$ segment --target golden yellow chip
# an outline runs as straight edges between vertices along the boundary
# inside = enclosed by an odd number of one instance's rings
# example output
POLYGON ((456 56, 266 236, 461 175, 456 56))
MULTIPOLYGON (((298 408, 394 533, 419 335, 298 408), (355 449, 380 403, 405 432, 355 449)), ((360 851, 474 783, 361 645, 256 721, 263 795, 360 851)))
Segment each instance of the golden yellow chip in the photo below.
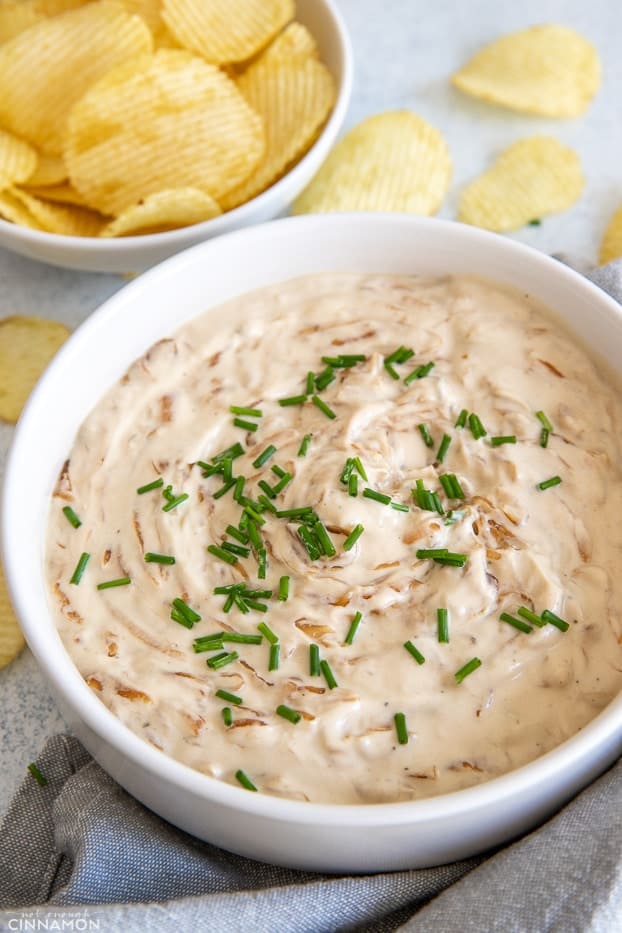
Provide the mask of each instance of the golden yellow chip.
POLYGON ((37 165, 33 173, 26 179, 24 183, 27 187, 50 186, 54 186, 59 185, 67 179, 67 171, 64 161, 61 156, 45 155, 39 151, 37 165))
POLYGON ((87 207, 85 200, 70 184, 66 184, 42 186, 31 186, 29 182, 24 188, 26 193, 38 198, 55 203, 76 205, 82 207, 87 207))
POLYGON ((420 117, 409 111, 388 111, 368 118, 349 131, 335 147, 309 185, 294 203, 293 210, 295 214, 337 211, 396 211, 426 215, 433 214, 439 207, 449 187, 452 168, 449 152, 441 133, 420 117))
POLYGON ((601 245, 599 260, 602 265, 622 256, 622 206, 620 206, 617 211, 613 214, 605 231, 601 245))
POLYGON ((86 88, 119 63, 151 51, 153 43, 151 33, 141 18, 130 14, 115 0, 100 0, 42 21, 0 46, 0 124, 50 154, 62 154, 69 112, 86 88))
POLYGON ((103 218, 97 213, 89 209, 68 204, 52 203, 41 199, 22 189, 12 188, 9 193, 30 213, 42 231, 68 236, 91 237, 98 236, 104 224, 103 218))
POLYGON ((33 387, 48 363, 69 334, 68 329, 60 322, 31 317, 14 316, 0 320, 0 419, 15 423, 33 387))
POLYGON ((71 182, 89 204, 105 213, 115 215, 157 191, 183 187, 198 188, 219 202, 222 196, 248 178, 263 155, 265 143, 262 119, 248 104, 233 82, 220 69, 185 51, 161 50, 152 56, 143 56, 113 70, 86 92, 71 113, 65 154, 71 182))
POLYGON ((228 64, 245 61, 262 49, 294 16, 295 7, 294 0, 162 0, 162 18, 180 45, 200 55, 213 64, 228 64))
POLYGON ((42 230, 41 226, 28 210, 14 195, 11 189, 0 191, 0 218, 31 229, 42 230))
POLYGON ((215 200, 203 192, 192 188, 183 188, 157 192, 148 196, 140 203, 126 209, 102 230, 101 237, 111 237, 144 234, 168 230, 191 225, 210 219, 222 213, 221 208, 215 200))
POLYGON ((161 0, 120 0, 128 12, 140 15, 149 28, 153 36, 155 48, 168 47, 180 47, 166 26, 162 18, 162 4, 161 0))
POLYGON ((25 640, 16 620, 9 597, 3 572, 0 565, 0 669, 8 665, 20 652, 24 646, 25 640))
POLYGON ((518 111, 554 117, 572 117, 583 113, 598 89, 601 81, 601 65, 596 50, 586 39, 572 29, 557 25, 538 25, 503 36, 482 49, 452 77, 453 84, 461 90, 471 95, 518 111))
POLYGON ((518 141, 503 151, 493 165, 464 189, 460 199, 458 220, 495 231, 507 231, 519 228, 534 219, 569 208, 581 195, 584 185, 584 180, 579 159, 576 153, 552 137, 535 136, 518 141))
POLYGON ((273 63, 319 57, 317 44, 314 38, 304 25, 295 21, 287 26, 270 44, 261 54, 259 58, 264 64, 268 62, 273 63))
POLYGON ((11 134, 0 129, 0 191, 10 186, 14 183, 20 183, 26 180, 36 170, 38 159, 36 151, 29 145, 11 134))
POLYGON ((263 62, 263 55, 257 63, 248 68, 237 81, 237 85, 249 104, 263 117, 266 131, 266 152, 260 164, 251 177, 222 198, 222 206, 226 211, 247 201, 262 191, 280 177, 292 162, 300 158, 312 143, 333 106, 335 98, 334 80, 323 64, 313 58, 263 62))

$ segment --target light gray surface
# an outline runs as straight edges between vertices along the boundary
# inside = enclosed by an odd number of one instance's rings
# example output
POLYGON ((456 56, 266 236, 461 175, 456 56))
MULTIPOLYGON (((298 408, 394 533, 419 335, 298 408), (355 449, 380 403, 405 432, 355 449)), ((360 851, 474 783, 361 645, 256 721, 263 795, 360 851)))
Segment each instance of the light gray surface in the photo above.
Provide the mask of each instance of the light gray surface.
MULTIPOLYGON (((529 0, 504 5, 495 0, 472 0, 467 4, 454 0, 386 0, 337 0, 352 34, 355 57, 355 88, 348 126, 371 113, 390 108, 411 108, 437 126, 446 136, 454 161, 454 184, 439 216, 452 218, 461 186, 484 169, 499 150, 522 136, 545 132, 576 148, 581 157, 587 181, 585 196, 568 212, 546 219, 540 227, 529 227, 514 234, 516 238, 546 252, 565 252, 591 261, 596 258, 602 232, 612 211, 622 202, 622 123, 619 119, 619 92, 622 85, 622 57, 618 48, 622 30, 622 3, 612 0, 529 0), (560 22, 577 28, 597 46, 603 62, 604 85, 586 115, 576 120, 560 121, 522 116, 472 100, 451 88, 447 77, 481 45, 503 32, 542 22, 560 22)), ((31 656, 26 650, 14 664, 0 673, 0 812, 4 811, 27 763, 35 757, 45 738, 61 729, 61 719, 31 656)), ((57 318, 74 327, 124 283, 119 277, 72 273, 37 264, 0 250, 0 318, 16 312, 57 318)), ((0 470, 12 430, 0 425, 0 470)))

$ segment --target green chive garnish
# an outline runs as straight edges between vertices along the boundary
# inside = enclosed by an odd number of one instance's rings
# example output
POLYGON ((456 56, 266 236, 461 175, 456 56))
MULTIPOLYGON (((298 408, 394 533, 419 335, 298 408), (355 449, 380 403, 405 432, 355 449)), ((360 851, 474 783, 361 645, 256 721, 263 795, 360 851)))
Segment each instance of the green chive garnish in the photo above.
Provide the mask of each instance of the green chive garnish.
POLYGON ((155 563, 169 565, 174 565, 176 561, 175 557, 173 556, 150 552, 146 552, 144 555, 144 561, 148 563, 155 563))
POLYGON ((172 606, 192 624, 201 621, 201 615, 194 610, 189 606, 180 598, 173 599, 172 606))
POLYGON ((543 621, 553 625, 563 632, 567 631, 569 627, 568 623, 552 612, 547 609, 542 612, 542 617, 543 621))
POLYGON ((353 641, 359 626, 362 619, 362 613, 359 611, 357 611, 354 616, 345 639, 345 644, 351 645, 353 641))
POLYGON ((325 556, 331 557, 336 555, 336 549, 328 533, 326 528, 322 522, 319 520, 313 525, 313 530, 319 542, 325 556))
POLYGON ((424 442, 427 447, 431 447, 435 444, 430 433, 428 425, 425 423, 420 423, 418 427, 424 442))
POLYGON ((540 218, 533 218, 535 219, 531 219, 528 223, 529 226, 540 226, 542 222, 540 218))
POLYGON ((483 425, 478 415, 472 412, 468 417, 468 421, 471 432, 475 440, 479 439, 487 434, 486 430, 483 425))
POLYGON ((273 499, 276 498, 276 493, 274 489, 264 480, 260 480, 258 483, 259 488, 261 488, 269 499, 273 499))
POLYGON ((520 631, 527 634, 532 632, 533 628, 529 625, 521 620, 514 617, 505 612, 500 615, 500 619, 520 631))
POLYGON ((256 409, 248 407, 231 405, 228 410, 233 414, 260 418, 263 416, 263 411, 259 409, 256 409))
POLYGON ((241 444, 238 442, 219 453, 212 458, 213 463, 218 463, 224 460, 233 460, 244 454, 244 449, 241 444))
POLYGON ((222 632, 196 638, 193 640, 193 649, 195 653, 201 653, 207 651, 211 651, 215 650, 222 651, 223 647, 222 632))
POLYGON ((347 551, 351 550, 354 545, 359 538, 364 532, 364 526, 361 524, 357 524, 352 531, 347 537, 344 541, 343 546, 343 550, 347 551))
MULTIPOLYGON (((222 643, 247 644, 258 645, 262 644, 263 640, 261 635, 232 632, 222 632, 222 643)), ((250 600, 245 603, 252 609, 264 604, 255 603, 255 601, 250 600)), ((267 606, 263 606, 262 611, 267 611, 267 606)))
POLYGON ((250 791, 257 791, 257 788, 243 770, 239 769, 236 773, 235 776, 239 783, 246 789, 250 791))
POLYGON ((231 652, 223 652, 207 660, 207 664, 211 669, 216 670, 221 668, 238 659, 239 655, 236 651, 231 652))
POLYGON ((248 526, 247 525, 249 536, 250 542, 255 550, 258 551, 263 547, 262 540, 259 530, 257 526, 254 521, 249 521, 248 526))
POLYGON ((547 480, 544 481, 537 484, 537 488, 541 490, 545 490, 560 484, 562 480, 560 476, 556 475, 547 480))
POLYGON ((261 547, 258 551, 257 557, 258 561, 258 572, 257 574, 259 579, 265 579, 267 572, 267 552, 266 548, 261 547))
POLYGON ((275 484, 273 488, 273 492, 277 495, 290 483, 293 478, 293 474, 285 471, 279 481, 275 484))
MULTIPOLYGON (((160 488, 164 485, 164 481, 162 477, 161 477, 147 484, 140 487, 136 490, 137 494, 144 494, 153 490, 160 488)), ((209 466, 206 463, 205 466, 209 466)))
POLYGON ((316 394, 311 397, 311 402, 331 420, 336 418, 336 413, 321 399, 316 394))
POLYGON ((364 481, 368 482, 368 477, 365 470, 360 457, 357 456, 353 458, 354 467, 359 475, 364 481))
POLYGON ((278 400, 278 404, 283 407, 293 406, 298 405, 304 404, 307 400, 307 394, 303 395, 299 395, 283 398, 278 400))
POLYGON ((383 494, 374 490, 369 487, 365 487, 363 492, 363 496, 370 499, 386 505, 391 502, 391 498, 389 495, 383 494))
POLYGON ((340 476, 340 483, 347 484, 351 475, 352 475, 354 468, 354 459, 350 457, 346 460, 340 476))
POLYGON ((259 424, 255 422, 251 422, 236 416, 233 421, 234 426, 239 427, 247 431, 254 432, 258 430, 259 424))
POLYGON ((302 718, 301 714, 287 706, 280 704, 276 709, 276 713, 281 717, 286 719, 293 724, 297 724, 302 718))
POLYGON ((309 670, 310 676, 318 676, 321 674, 319 645, 315 644, 309 644, 309 670))
POLYGON ((303 437, 297 455, 300 457, 306 457, 309 447, 311 441, 312 435, 308 434, 303 437))
POLYGON ((208 545, 207 551, 232 566, 238 562, 238 557, 234 554, 216 545, 208 545))
POLYGON ((104 590, 110 588, 114 588, 131 584, 131 578, 127 577, 122 577, 124 578, 119 578, 97 584, 97 590, 104 590))
POLYGON ((174 621, 190 630, 193 627, 194 623, 189 620, 180 612, 176 608, 171 609, 170 618, 174 621))
POLYGON ((328 686, 331 690, 337 687, 338 685, 329 664, 327 660, 320 660, 320 669, 325 679, 328 686))
POLYGON ((223 542, 222 549, 227 551, 233 554, 246 558, 250 555, 250 549, 242 545, 235 544, 231 542, 223 542))
POLYGON ((437 462, 443 462, 443 461, 451 443, 452 438, 449 434, 444 434, 439 447, 436 457, 437 462))
POLYGON ((236 486, 236 480, 230 479, 221 487, 213 494, 213 498, 217 500, 223 496, 232 488, 236 486))
POLYGON ((491 436, 490 439, 491 446, 495 447, 507 444, 517 444, 517 439, 516 435, 506 435, 504 436, 491 436))
POLYGON ((240 705, 243 701, 241 697, 220 688, 215 694, 215 696, 226 701, 234 704, 235 705, 240 705))
POLYGON ((180 504, 185 501, 189 498, 189 494, 183 493, 178 496, 173 497, 168 499, 167 503, 162 509, 163 512, 169 512, 175 508, 180 504))
POLYGON ((287 601, 289 594, 289 586, 290 580, 289 576, 280 576, 279 584, 278 597, 278 601, 287 601))
POLYGON ((315 384, 315 376, 313 372, 309 371, 306 378, 306 393, 307 395, 311 394, 314 390, 315 384))
POLYGON ((28 770, 40 786, 47 786, 47 781, 35 763, 30 763, 27 767, 28 770))
POLYGON ((420 666, 425 662, 425 658, 412 642, 409 640, 404 643, 404 647, 411 655, 420 666))
POLYGON ((476 657, 474 657, 455 673, 454 676, 456 683, 459 684, 470 674, 480 667, 482 663, 480 659, 476 657))
POLYGON ((65 506, 62 511, 65 516, 74 529, 76 529, 81 526, 82 522, 73 509, 69 506, 65 506))
POLYGON ((405 714, 401 712, 397 712, 394 717, 394 721, 399 744, 406 745, 409 740, 405 714))
POLYGON ((448 498, 457 498, 464 499, 465 495, 460 483, 455 474, 443 474, 438 477, 448 498))
POLYGON ((531 610, 526 607, 522 606, 516 611, 518 615, 530 622, 534 625, 538 627, 542 627, 547 624, 541 617, 531 610))
POLYGON ((548 445, 549 435, 550 433, 548 429, 542 427, 540 434, 540 446, 545 449, 548 445))
POLYGON ((352 472, 348 479, 348 492, 349 496, 354 497, 358 496, 358 478, 357 473, 352 472))
POLYGON ((449 643, 449 627, 448 612, 447 608, 437 608, 437 627, 438 643, 449 643))
POLYGON ((268 671, 273 671, 279 669, 280 651, 280 645, 278 642, 270 645, 269 656, 268 671))
POLYGON ((336 357, 321 356, 322 362, 334 368, 351 368, 359 362, 363 362, 366 360, 366 356, 362 354, 342 354, 336 357))
POLYGON ((277 517, 282 518, 301 518, 310 514, 314 511, 311 506, 306 506, 304 507, 295 508, 284 510, 279 510, 277 513, 277 517))
POLYGON ((404 379, 404 383, 407 385, 414 381, 428 376, 435 364, 432 360, 426 364, 417 367, 404 379))
POLYGON ((553 425, 552 424, 544 412, 541 410, 535 413, 538 419, 542 425, 544 429, 551 433, 554 431, 553 425))
POLYGON ((318 560, 322 555, 322 550, 318 540, 312 529, 303 524, 298 527, 297 532, 311 560, 318 560))
POLYGON ((445 557, 448 553, 448 549, 436 548, 438 549, 418 549, 416 552, 416 557, 419 559, 427 559, 429 558, 434 560, 440 557, 445 557))
POLYGON ((70 580, 70 584, 78 585, 90 558, 90 554, 86 552, 83 552, 78 561, 70 580))
POLYGON ((278 643, 279 640, 277 635, 271 630, 267 624, 262 622, 257 625, 257 629, 265 636, 270 645, 274 645, 278 643))
POLYGON ((276 452, 277 448, 273 445, 270 445, 253 461, 252 466, 257 469, 261 468, 272 455, 276 452))
POLYGON ((455 426, 457 428, 465 428, 468 415, 468 409, 462 409, 456 421, 455 426))
POLYGON ((408 506, 391 500, 390 506, 393 510, 404 512, 409 512, 410 510, 408 506))
POLYGON ((224 725, 228 727, 232 726, 233 719, 232 712, 229 707, 222 707, 221 713, 224 725))
MULTIPOLYGON (((335 380, 335 376, 332 367, 328 366, 322 372, 315 377, 315 388, 319 391, 321 391, 328 386, 331 382, 335 380)), ((313 391, 313 386, 312 384, 310 391, 313 391)))
POLYGON ((399 375, 392 366, 393 363, 404 363, 414 355, 414 350, 405 347, 405 346, 401 346, 384 358, 384 366, 386 370, 393 379, 397 380, 400 378, 399 375))

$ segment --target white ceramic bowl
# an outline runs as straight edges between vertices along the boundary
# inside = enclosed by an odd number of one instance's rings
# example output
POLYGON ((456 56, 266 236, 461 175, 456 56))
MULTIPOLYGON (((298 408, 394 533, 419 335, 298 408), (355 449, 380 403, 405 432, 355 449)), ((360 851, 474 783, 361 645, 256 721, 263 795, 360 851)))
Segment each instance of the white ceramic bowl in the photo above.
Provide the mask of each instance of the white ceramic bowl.
POLYGON ((61 267, 97 272, 132 273, 140 272, 178 252, 212 237, 243 227, 260 223, 283 214, 317 171, 333 145, 344 121, 352 93, 353 61, 351 45, 343 20, 333 0, 296 0, 296 18, 308 28, 317 41, 321 59, 327 65, 337 83, 337 98, 332 113, 317 140, 306 154, 287 174, 268 189, 250 201, 216 218, 191 226, 157 234, 109 239, 60 236, 32 230, 0 219, 0 246, 33 259, 61 267))
POLYGON ((525 767, 477 787, 426 800, 363 806, 319 805, 254 794, 190 770, 144 742, 118 721, 87 687, 62 646, 48 610, 41 565, 49 495, 79 425, 100 396, 154 341, 168 334, 194 315, 248 290, 302 274, 332 271, 442 274, 447 272, 479 274, 523 289, 559 312, 582 338, 620 370, 622 366, 622 314, 617 304, 593 285, 558 262, 513 241, 458 224, 403 215, 345 214, 311 216, 282 220, 212 240, 175 257, 126 286, 83 324, 58 354, 36 388, 20 420, 7 467, 3 501, 3 553, 10 592, 30 647, 51 683, 69 725, 108 772, 147 806, 192 834, 253 858, 305 869, 361 872, 427 866, 462 858, 518 835, 546 817, 598 774, 622 751, 622 695, 574 738, 525 767))

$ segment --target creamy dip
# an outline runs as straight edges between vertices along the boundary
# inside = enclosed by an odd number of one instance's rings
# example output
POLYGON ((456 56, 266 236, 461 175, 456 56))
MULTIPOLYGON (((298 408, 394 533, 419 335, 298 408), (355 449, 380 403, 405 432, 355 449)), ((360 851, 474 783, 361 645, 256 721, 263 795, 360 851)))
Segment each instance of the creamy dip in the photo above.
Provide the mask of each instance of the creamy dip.
POLYGON ((622 687, 622 476, 622 403, 614 383, 552 316, 527 297, 469 277, 430 278, 340 274, 302 278, 245 296, 194 320, 150 349, 102 399, 81 427, 52 498, 45 560, 50 599, 63 642, 86 682, 115 715, 146 741, 199 771, 233 783, 239 770, 261 792, 317 802, 364 803, 406 800, 465 788, 529 762, 583 728, 622 687), (261 644, 225 641, 197 654, 194 640, 218 632, 260 635, 261 644), (219 453, 239 443, 244 453, 222 466, 219 453), (546 624, 531 623, 520 611, 554 614, 546 624), (79 580, 70 582, 82 553, 90 555, 79 580), (307 508, 305 525, 298 516, 274 514, 278 511, 307 508), (230 405, 259 410, 261 415, 234 415, 230 405), (448 633, 439 632, 438 609, 446 610, 448 633), (271 444, 277 450, 259 466, 252 465, 271 444), (444 434, 451 439, 441 463, 437 456, 444 434), (446 492, 440 477, 448 473, 458 482, 446 492), (258 430, 234 425, 237 416, 258 430), (136 492, 161 478, 162 486, 136 492), (506 612, 523 630, 500 618, 506 612))

